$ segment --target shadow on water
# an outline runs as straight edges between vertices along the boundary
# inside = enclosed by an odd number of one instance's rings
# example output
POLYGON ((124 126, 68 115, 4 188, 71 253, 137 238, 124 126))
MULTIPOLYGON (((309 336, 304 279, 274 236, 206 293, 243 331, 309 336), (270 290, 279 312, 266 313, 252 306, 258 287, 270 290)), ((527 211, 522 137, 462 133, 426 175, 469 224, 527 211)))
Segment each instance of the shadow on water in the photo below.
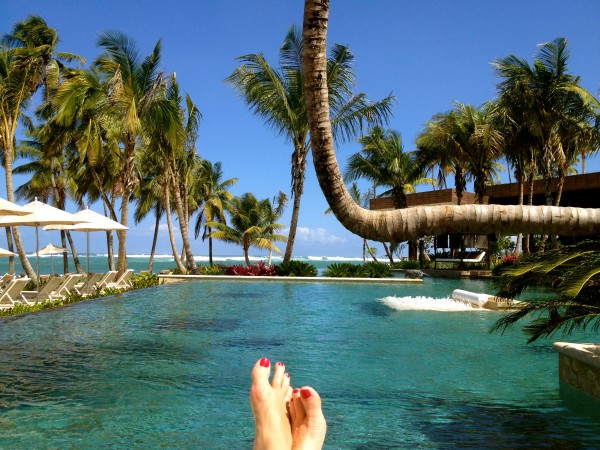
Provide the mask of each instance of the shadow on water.
POLYGON ((227 341, 222 344, 224 347, 237 348, 245 348, 249 349, 256 350, 270 349, 283 346, 285 343, 285 341, 280 339, 236 339, 227 341))
POLYGON ((360 309, 367 314, 371 316, 378 317, 388 317, 395 311, 382 303, 373 301, 374 302, 366 302, 360 304, 360 309))

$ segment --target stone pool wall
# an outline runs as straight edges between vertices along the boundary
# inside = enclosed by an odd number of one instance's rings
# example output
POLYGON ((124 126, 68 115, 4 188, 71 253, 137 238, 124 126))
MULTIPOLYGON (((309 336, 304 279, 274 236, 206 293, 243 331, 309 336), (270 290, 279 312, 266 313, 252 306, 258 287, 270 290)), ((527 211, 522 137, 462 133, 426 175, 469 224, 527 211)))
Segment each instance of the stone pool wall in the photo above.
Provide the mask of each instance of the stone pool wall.
POLYGON ((559 342, 552 345, 559 355, 559 376, 560 380, 573 386, 600 400, 600 344, 594 344, 590 343, 582 344, 559 342))

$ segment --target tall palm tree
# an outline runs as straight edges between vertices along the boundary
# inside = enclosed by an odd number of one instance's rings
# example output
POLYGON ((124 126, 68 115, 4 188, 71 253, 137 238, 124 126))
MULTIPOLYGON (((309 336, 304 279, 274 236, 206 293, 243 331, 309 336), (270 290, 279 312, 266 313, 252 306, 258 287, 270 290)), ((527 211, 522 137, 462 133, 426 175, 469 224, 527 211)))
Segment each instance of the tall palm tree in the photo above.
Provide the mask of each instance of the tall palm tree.
MULTIPOLYGON (((58 41, 58 32, 49 26, 39 17, 30 15, 25 21, 15 24, 10 34, 4 36, 0 44, 0 148, 3 154, 6 182, 7 199, 14 202, 13 163, 15 155, 15 137, 19 122, 31 123, 24 113, 32 97, 41 86, 46 88, 58 80, 59 74, 60 60, 70 61, 82 58, 71 54, 55 52, 58 41)), ((36 274, 27 258, 17 226, 12 228, 12 234, 23 268, 28 276, 37 281, 36 274)))
POLYGON ((200 180, 199 198, 198 203, 202 205, 196 220, 195 227, 195 238, 199 236, 203 226, 204 228, 202 239, 208 239, 209 249, 209 264, 213 267, 213 252, 212 229, 208 224, 212 222, 218 222, 226 224, 226 218, 225 213, 234 197, 229 191, 232 186, 237 183, 238 179, 234 178, 223 180, 223 173, 221 161, 213 163, 203 159, 198 179, 200 180))
POLYGON ((244 253, 246 265, 250 267, 249 251, 251 247, 270 250, 281 253, 274 243, 278 241, 285 242, 286 236, 276 233, 284 227, 284 225, 273 222, 274 216, 273 212, 274 208, 269 199, 259 200, 252 193, 245 193, 240 197, 236 197, 231 201, 230 220, 230 225, 214 221, 206 224, 217 231, 211 232, 211 236, 225 242, 241 245, 244 253))
MULTIPOLYGON (((178 105, 166 97, 167 82, 159 68, 161 57, 161 42, 157 43, 150 55, 142 59, 134 42, 122 33, 105 32, 99 36, 98 45, 104 49, 104 53, 94 62, 94 66, 102 75, 102 82, 108 86, 114 120, 120 121, 124 126, 118 139, 122 147, 120 175, 121 189, 121 224, 127 226, 129 213, 129 204, 138 179, 135 163, 139 141, 153 131, 160 129, 166 142, 175 148, 182 132, 178 105)), ((119 242, 117 271, 121 273, 127 269, 126 231, 118 231, 119 242)))
POLYGON ((549 233, 573 235, 593 235, 600 232, 600 211, 594 209, 536 206, 531 207, 508 205, 450 205, 419 207, 386 211, 368 211, 361 208, 353 201, 346 189, 337 163, 329 113, 326 48, 327 44, 328 3, 317 0, 305 0, 303 35, 305 45, 303 54, 305 91, 314 165, 321 188, 334 214, 346 228, 362 237, 380 241, 400 242, 429 235, 457 232, 472 234, 487 234, 495 232, 506 235, 522 232, 537 234, 549 233))
POLYGON ((538 170, 543 176, 546 186, 546 204, 558 206, 552 199, 551 184, 554 174, 558 174, 560 186, 564 181, 568 167, 573 161, 573 155, 580 155, 589 149, 589 136, 599 131, 593 127, 592 121, 599 115, 600 103, 590 93, 579 85, 579 78, 569 73, 568 66, 569 52, 566 39, 558 38, 553 41, 541 44, 532 66, 524 59, 513 55, 496 60, 493 64, 497 75, 502 79, 498 85, 499 97, 498 102, 515 123, 528 129, 535 141, 535 156, 538 170))
MULTIPOLYGON (((291 27, 280 49, 280 58, 281 68, 277 70, 271 67, 262 54, 250 54, 237 59, 243 63, 226 79, 240 94, 253 112, 263 118, 267 125, 290 141, 293 147, 291 166, 291 192, 293 203, 289 235, 283 262, 289 262, 292 256, 299 216, 301 196, 303 192, 307 160, 307 156, 311 148, 303 82, 304 72, 302 57, 304 47, 301 34, 295 27, 291 27)), ((394 99, 391 95, 378 102, 370 102, 364 93, 354 94, 356 82, 352 67, 354 58, 348 47, 335 44, 331 51, 331 57, 327 59, 327 74, 331 120, 335 139, 340 141, 351 139, 362 129, 363 125, 381 125, 387 121, 391 113, 391 106, 394 99)))

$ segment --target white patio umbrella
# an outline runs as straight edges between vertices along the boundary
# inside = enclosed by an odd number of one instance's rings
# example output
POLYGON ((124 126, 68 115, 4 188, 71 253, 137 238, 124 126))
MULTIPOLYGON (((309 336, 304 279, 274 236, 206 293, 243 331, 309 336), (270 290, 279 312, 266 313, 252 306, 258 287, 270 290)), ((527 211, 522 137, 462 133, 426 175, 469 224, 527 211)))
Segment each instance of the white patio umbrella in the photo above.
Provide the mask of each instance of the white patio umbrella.
MULTIPOLYGON (((76 217, 72 214, 39 201, 36 198, 34 201, 22 206, 23 210, 29 211, 29 214, 21 216, 8 216, 0 217, 0 226, 35 226, 36 248, 36 275, 39 281, 39 244, 38 227, 53 224, 75 224, 83 222, 84 220, 76 217)), ((38 293, 39 291, 39 282, 38 283, 38 293)))
POLYGON ((0 248, 0 257, 6 257, 15 256, 16 254, 10 251, 3 248, 0 248))
POLYGON ((12 215, 20 216, 29 214, 31 212, 18 205, 7 200, 0 198, 0 216, 14 216, 12 215))
POLYGON ((127 230, 127 227, 107 217, 87 208, 74 214, 77 217, 86 221, 84 222, 72 225, 49 225, 43 228, 46 230, 68 230, 73 231, 86 232, 86 271, 89 275, 89 232, 104 231, 110 231, 127 230))
POLYGON ((61 254, 69 251, 65 248, 62 248, 54 245, 51 243, 39 250, 39 255, 50 255, 51 263, 51 272, 54 273, 52 255, 57 254, 61 254))

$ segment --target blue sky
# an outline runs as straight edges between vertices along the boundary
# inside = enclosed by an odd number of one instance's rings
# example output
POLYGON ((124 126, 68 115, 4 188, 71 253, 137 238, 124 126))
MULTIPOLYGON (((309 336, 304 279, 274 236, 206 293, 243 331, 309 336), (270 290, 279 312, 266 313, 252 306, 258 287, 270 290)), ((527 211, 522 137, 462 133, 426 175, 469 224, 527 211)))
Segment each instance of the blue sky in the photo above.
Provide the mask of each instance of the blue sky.
MULTIPOLYGON (((531 62, 539 44, 560 37, 568 38, 571 55, 569 66, 572 73, 581 76, 581 85, 597 96, 600 86, 600 2, 593 0, 559 1, 553 0, 461 1, 333 0, 331 4, 329 43, 348 44, 356 59, 357 89, 376 101, 393 92, 397 99, 389 126, 402 134, 406 151, 413 149, 415 137, 433 114, 451 109, 454 101, 478 105, 495 97, 497 80, 490 64, 495 59, 515 54, 531 62)), ((303 2, 299 0, 223 1, 178 1, 172 2, 119 0, 87 1, 43 1, 21 0, 17 2, 4 2, 0 16, 0 33, 8 33, 14 24, 32 14, 40 15, 59 32, 61 43, 58 49, 83 55, 91 63, 99 53, 96 43, 98 33, 109 30, 123 31, 137 42, 141 54, 148 54, 158 40, 162 39, 163 65, 166 72, 176 72, 181 88, 191 95, 203 114, 197 147, 202 157, 222 162, 226 177, 238 177, 239 182, 232 192, 239 194, 250 191, 260 198, 272 197, 280 190, 289 194, 291 146, 251 113, 238 95, 223 81, 237 66, 235 58, 245 54, 262 52, 273 66, 278 66, 278 49, 290 26, 302 23, 303 2)), ((295 251, 295 255, 361 256, 361 240, 344 229, 332 215, 324 215, 327 206, 310 165, 308 170, 295 251)), ((128 253, 149 253, 153 223, 149 220, 131 228, 128 239, 128 253)), ((358 149, 355 143, 337 147, 338 159, 343 169, 347 157, 358 149)), ((239 248, 218 244, 214 252, 223 255, 240 254, 239 248)), ((158 253, 171 253, 165 230, 159 238, 158 253)), ((207 244, 199 240, 193 243, 195 255, 207 255, 207 244)), ((104 239, 92 239, 91 251, 105 252, 104 239)), ((58 234, 41 232, 41 244, 58 240, 58 234)), ((27 249, 34 249, 32 233, 23 228, 27 249)), ((598 158, 588 161, 588 172, 600 170, 598 158)), ((291 212, 290 206, 281 222, 288 224, 291 212)), ((0 194, 5 197, 5 183, 0 183, 0 194)), ((90 205, 100 212, 100 205, 90 205)))

